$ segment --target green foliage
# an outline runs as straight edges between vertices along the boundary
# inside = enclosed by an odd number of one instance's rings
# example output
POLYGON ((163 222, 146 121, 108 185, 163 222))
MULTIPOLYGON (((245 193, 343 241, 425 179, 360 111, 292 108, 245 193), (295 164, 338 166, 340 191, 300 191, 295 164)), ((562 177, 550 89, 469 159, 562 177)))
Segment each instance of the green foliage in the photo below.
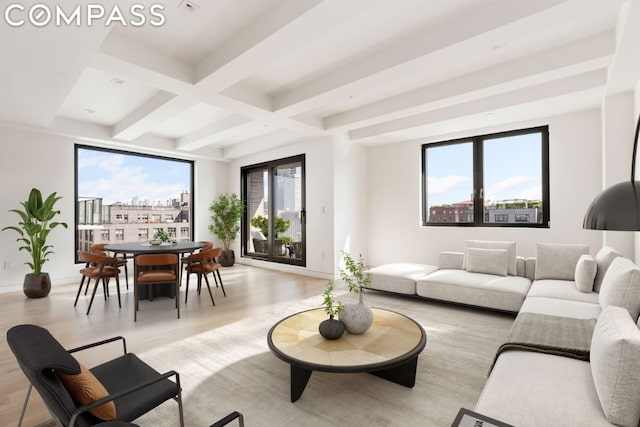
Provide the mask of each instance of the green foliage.
POLYGON ((355 261, 348 252, 341 250, 345 264, 345 268, 340 270, 340 278, 347 284, 349 291, 357 293, 361 292, 363 288, 368 288, 371 283, 371 273, 365 273, 365 269, 367 268, 361 255, 359 256, 359 260, 355 261))
POLYGON ((163 229, 157 229, 154 234, 154 238, 158 239, 162 242, 166 243, 171 242, 174 240, 172 236, 166 231, 163 229))
POLYGON ((18 250, 24 250, 30 253, 32 261, 24 263, 32 269, 34 274, 38 275, 42 273, 42 267, 47 260, 48 262, 48 256, 53 253, 52 246, 46 243, 49 234, 51 230, 58 226, 62 226, 67 229, 67 224, 62 222, 54 222, 53 219, 60 211, 53 208, 56 202, 63 197, 57 196, 55 192, 51 194, 43 201, 41 192, 37 188, 32 188, 27 201, 21 202, 24 210, 14 209, 9 211, 17 214, 21 218, 17 226, 6 226, 1 231, 12 230, 17 232, 19 236, 16 240, 21 245, 18 250))
POLYGON ((338 300, 337 305, 332 294, 334 287, 333 281, 329 281, 326 289, 323 295, 323 304, 325 312, 331 317, 337 316, 342 312, 344 308, 343 304, 338 300))
MULTIPOLYGON (((265 237, 268 236, 268 227, 269 221, 268 217, 258 215, 250 219, 250 224, 254 227, 259 229, 265 237)), ((276 216, 274 220, 274 231, 276 238, 279 233, 284 233, 289 229, 291 222, 289 219, 286 219, 279 216, 276 216)))
POLYGON ((288 246, 291 245, 292 241, 292 238, 288 236, 283 236, 279 238, 284 244, 288 246))
POLYGON ((219 195, 210 205, 209 210, 211 213, 209 228, 210 231, 223 241, 224 249, 228 250, 231 244, 237 237, 240 227, 239 223, 244 207, 243 203, 236 193, 227 193, 219 195))

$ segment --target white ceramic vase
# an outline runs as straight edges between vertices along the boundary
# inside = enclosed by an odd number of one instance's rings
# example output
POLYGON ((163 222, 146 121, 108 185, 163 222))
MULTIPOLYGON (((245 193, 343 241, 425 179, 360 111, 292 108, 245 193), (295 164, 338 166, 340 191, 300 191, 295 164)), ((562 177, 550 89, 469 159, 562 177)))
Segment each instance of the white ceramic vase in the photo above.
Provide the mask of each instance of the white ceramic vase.
POLYGON ((363 303, 363 292, 359 291, 359 303, 345 304, 343 310, 339 316, 339 320, 343 322, 345 328, 348 333, 357 335, 365 333, 371 326, 373 321, 373 314, 371 309, 363 303))

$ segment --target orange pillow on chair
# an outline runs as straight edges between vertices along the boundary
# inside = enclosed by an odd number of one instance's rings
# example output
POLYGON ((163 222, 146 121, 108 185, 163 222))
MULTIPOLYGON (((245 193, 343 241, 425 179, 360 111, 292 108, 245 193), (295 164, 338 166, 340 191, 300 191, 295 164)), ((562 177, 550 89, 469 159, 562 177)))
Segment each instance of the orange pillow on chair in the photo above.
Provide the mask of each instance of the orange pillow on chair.
MULTIPOLYGON (((93 402, 109 395, 107 391, 100 381, 81 363, 79 363, 81 371, 78 375, 69 375, 57 373, 59 378, 69 393, 76 404, 82 406, 93 402)), ((112 420, 116 418, 116 410, 115 403, 111 401, 90 410, 89 412, 96 417, 103 420, 112 420)))

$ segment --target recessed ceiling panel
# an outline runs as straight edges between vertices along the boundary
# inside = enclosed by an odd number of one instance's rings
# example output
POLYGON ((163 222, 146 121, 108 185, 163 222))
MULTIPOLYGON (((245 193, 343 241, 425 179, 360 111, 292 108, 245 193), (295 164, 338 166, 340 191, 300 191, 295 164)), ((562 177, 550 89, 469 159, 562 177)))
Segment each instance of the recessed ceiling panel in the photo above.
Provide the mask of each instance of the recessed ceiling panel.
POLYGON ((111 74, 91 68, 86 68, 58 111, 58 116, 64 117, 101 125, 113 126, 157 93, 156 89, 134 82, 130 82, 111 74))
POLYGON ((191 108, 177 115, 165 122, 160 126, 153 129, 151 133, 170 138, 178 138, 189 134, 215 122, 229 115, 229 113, 223 110, 207 104, 200 103, 195 105, 191 108))

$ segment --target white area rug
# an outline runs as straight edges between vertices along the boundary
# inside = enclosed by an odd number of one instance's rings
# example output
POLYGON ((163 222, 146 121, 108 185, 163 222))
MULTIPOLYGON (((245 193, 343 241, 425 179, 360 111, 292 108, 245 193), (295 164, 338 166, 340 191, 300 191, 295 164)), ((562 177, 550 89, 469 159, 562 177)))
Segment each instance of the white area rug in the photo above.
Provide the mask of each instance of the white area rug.
MULTIPOLYGON (((246 427, 279 426, 319 427, 327 426, 450 426, 461 406, 472 409, 482 389, 495 352, 507 334, 514 317, 498 313, 387 295, 375 292, 366 292, 365 303, 371 306, 390 309, 408 315, 420 323, 427 333, 427 344, 419 360, 415 388, 407 388, 368 374, 337 374, 314 372, 300 400, 294 403, 290 401, 289 366, 271 353, 267 344, 268 330, 280 319, 296 312, 320 306, 320 296, 278 309, 269 315, 243 320, 140 355, 142 359, 161 372, 173 369, 181 374, 186 427, 207 426, 236 409, 244 414, 246 427)), ((170 401, 136 421, 140 426, 163 426, 178 425, 177 403, 170 401)), ((345 303, 356 300, 350 294, 338 297, 345 303)))

